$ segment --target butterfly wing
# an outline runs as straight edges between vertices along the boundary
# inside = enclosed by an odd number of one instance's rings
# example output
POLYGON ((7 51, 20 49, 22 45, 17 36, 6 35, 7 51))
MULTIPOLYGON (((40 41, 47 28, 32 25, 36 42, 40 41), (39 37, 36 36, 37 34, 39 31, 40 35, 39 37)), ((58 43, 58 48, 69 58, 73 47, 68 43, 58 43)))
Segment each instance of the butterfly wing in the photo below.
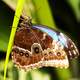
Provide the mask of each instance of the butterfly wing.
POLYGON ((58 46, 63 46, 64 49, 66 53, 67 54, 69 59, 76 58, 78 55, 79 57, 79 52, 75 44, 74 43, 69 37, 62 33, 49 28, 46 28, 44 25, 43 27, 39 26, 32 26, 35 27, 43 31, 44 32, 45 32, 53 38, 53 40, 54 40, 60 45, 58 46))
POLYGON ((27 70, 38 68, 45 66, 48 66, 62 68, 68 68, 69 64, 69 62, 68 58, 72 58, 78 56, 79 54, 77 49, 75 45, 72 40, 62 33, 49 28, 44 27, 46 26, 41 26, 37 25, 39 26, 35 25, 37 26, 32 26, 32 28, 29 28, 29 29, 25 27, 22 28, 22 27, 17 30, 14 40, 14 43, 12 51, 12 58, 13 62, 17 65, 17 67, 27 70))

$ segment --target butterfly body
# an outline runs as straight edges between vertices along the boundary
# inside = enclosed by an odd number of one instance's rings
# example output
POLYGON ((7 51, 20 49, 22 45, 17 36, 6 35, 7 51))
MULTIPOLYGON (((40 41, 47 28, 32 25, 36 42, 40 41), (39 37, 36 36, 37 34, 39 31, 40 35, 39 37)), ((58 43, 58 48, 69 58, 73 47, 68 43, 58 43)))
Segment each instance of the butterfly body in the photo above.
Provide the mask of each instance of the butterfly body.
POLYGON ((21 27, 17 30, 15 35, 14 42, 12 50, 12 57, 13 61, 17 66, 18 67, 22 68, 26 70, 37 68, 39 68, 45 66, 57 67, 62 68, 67 68, 69 65, 68 58, 72 58, 77 56, 79 54, 77 49, 75 45, 72 40, 62 33, 46 27, 41 25, 37 25, 23 24, 22 22, 22 26, 24 27, 21 27))

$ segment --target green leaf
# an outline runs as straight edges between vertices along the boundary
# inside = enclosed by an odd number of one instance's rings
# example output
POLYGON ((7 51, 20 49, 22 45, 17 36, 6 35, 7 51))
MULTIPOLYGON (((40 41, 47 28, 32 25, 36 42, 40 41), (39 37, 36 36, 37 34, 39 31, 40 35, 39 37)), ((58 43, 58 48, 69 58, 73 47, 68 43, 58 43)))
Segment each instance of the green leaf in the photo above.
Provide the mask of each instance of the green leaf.
POLYGON ((38 0, 34 1, 36 0, 32 0, 35 10, 35 14, 37 18, 36 22, 37 20, 39 24, 45 25, 56 29, 55 21, 54 20, 52 16, 50 6, 49 8, 48 0, 39 0, 41 1, 38 0))
POLYGON ((70 5, 71 6, 73 11, 75 15, 77 20, 80 21, 80 0, 67 0, 67 1, 70 5))
POLYGON ((15 32, 16 32, 17 27, 19 20, 23 8, 23 4, 24 4, 25 0, 18 0, 17 8, 16 8, 16 12, 15 13, 16 16, 14 16, 14 21, 13 21, 12 30, 11 30, 11 35, 10 35, 9 43, 8 43, 7 55, 6 55, 5 65, 4 65, 4 80, 6 80, 6 70, 7 70, 7 65, 9 60, 9 55, 10 55, 11 49, 12 48, 13 40, 14 40, 15 32), (13 28, 14 26, 15 28, 13 28), (18 16, 16 17, 16 16, 18 16), (17 17, 19 17, 17 18, 17 17))

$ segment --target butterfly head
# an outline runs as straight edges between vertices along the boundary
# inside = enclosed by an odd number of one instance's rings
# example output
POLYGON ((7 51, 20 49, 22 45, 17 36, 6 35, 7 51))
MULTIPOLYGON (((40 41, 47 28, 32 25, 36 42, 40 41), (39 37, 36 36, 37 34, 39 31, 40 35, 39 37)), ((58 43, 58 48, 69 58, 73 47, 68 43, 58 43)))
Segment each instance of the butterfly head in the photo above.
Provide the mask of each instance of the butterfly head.
POLYGON ((32 21, 31 17, 28 16, 24 19, 20 19, 22 20, 20 24, 21 27, 28 27, 28 29, 31 25, 32 27, 32 21))

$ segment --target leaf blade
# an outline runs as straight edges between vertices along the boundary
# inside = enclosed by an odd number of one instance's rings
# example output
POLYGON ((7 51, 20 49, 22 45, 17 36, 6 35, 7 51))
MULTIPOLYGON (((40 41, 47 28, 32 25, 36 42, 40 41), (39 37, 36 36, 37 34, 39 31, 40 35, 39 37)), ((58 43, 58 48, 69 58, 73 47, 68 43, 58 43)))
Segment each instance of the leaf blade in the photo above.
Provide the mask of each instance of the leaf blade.
POLYGON ((12 30, 11 30, 10 39, 9 38, 8 49, 7 49, 7 55, 6 56, 5 64, 4 64, 4 80, 6 80, 7 65, 9 60, 9 55, 10 55, 11 49, 12 48, 13 40, 14 40, 15 32, 16 32, 17 27, 19 20, 23 8, 23 4, 24 4, 25 0, 18 0, 17 8, 16 8, 16 12, 15 13, 16 16, 14 16, 13 24, 12 24, 12 30), (14 26, 15 28, 13 28, 14 26), (16 17, 16 16, 18 16, 16 17), (19 17, 17 18, 17 17, 19 17))

